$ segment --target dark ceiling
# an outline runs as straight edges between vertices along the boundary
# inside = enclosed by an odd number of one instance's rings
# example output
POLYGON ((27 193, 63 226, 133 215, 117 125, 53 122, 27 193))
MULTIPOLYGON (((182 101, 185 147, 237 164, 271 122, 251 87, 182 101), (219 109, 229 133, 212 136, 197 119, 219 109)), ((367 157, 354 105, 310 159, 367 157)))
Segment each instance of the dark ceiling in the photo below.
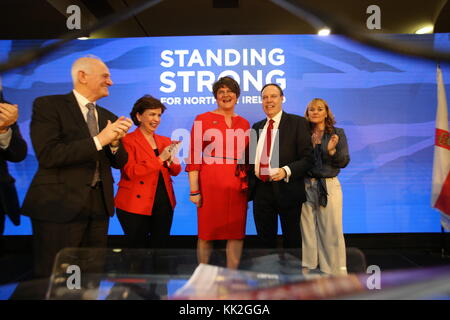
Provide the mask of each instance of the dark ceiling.
MULTIPOLYGON (((318 31, 304 20, 297 17, 270 0, 165 0, 124 21, 97 31, 90 35, 94 38, 163 36, 192 35, 245 34, 313 34, 318 31)), ((2 0, 0 6, 0 39, 43 39, 56 38, 68 32, 66 22, 68 15, 65 11, 69 5, 77 4, 81 9, 82 28, 86 28, 112 14, 122 12, 142 2, 141 0, 2 0)), ((366 11, 369 5, 378 5, 381 10, 381 30, 366 30, 372 33, 414 33, 421 25, 435 24, 435 32, 450 32, 450 6, 447 0, 342 0, 338 1, 298 0, 297 2, 321 11, 328 15, 339 18, 359 28, 365 28, 368 15, 366 11)))

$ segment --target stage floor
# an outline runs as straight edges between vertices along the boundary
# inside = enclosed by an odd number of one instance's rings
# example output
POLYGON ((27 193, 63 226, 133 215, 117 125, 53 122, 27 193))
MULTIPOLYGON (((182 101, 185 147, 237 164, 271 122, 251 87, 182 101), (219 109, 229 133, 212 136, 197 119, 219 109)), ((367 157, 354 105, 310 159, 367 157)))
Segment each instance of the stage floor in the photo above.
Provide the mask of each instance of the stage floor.
MULTIPOLYGON (((53 279, 32 279, 32 259, 30 254, 7 254, 0 258, 0 300, 41 299, 77 299, 94 298, 91 292, 84 296, 67 295, 68 291, 64 290, 69 275, 66 271, 68 265, 78 265, 90 275, 83 280, 90 282, 92 287, 97 286, 95 299, 116 299, 123 298, 125 289, 127 299, 148 299, 153 300, 166 299, 186 284, 198 266, 195 249, 146 250, 110 249, 101 250, 75 250, 64 257, 59 270, 55 269, 53 279)), ((348 248, 347 255, 349 273, 363 274, 368 266, 375 265, 383 272, 398 270, 416 270, 421 268, 439 266, 450 266, 450 259, 441 256, 441 252, 425 250, 364 249, 348 248)), ((291 250, 246 249, 243 254, 239 270, 263 274, 275 274, 287 277, 279 278, 280 284, 289 277, 291 282, 306 280, 301 272, 300 250, 291 250)), ((225 249, 216 249, 211 256, 210 264, 220 268, 225 266, 225 249)), ((321 275, 318 270, 311 275, 321 275)))

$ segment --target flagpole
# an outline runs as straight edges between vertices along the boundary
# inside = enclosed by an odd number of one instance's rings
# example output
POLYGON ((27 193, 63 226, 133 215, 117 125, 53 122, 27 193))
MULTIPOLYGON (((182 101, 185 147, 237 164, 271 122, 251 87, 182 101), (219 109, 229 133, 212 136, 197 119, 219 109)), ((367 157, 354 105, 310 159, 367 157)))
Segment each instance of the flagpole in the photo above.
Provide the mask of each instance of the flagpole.
MULTIPOLYGON (((444 228, 441 223, 440 225, 441 231, 440 235, 441 253, 441 258, 445 258, 446 257, 445 244, 445 232, 444 228)), ((440 71, 441 70, 440 63, 441 62, 437 61, 437 67, 440 71)))
POLYGON ((445 259, 450 258, 450 255, 447 253, 446 248, 447 241, 446 237, 447 233, 445 231, 444 227, 441 225, 441 245, 441 258, 445 259))
MULTIPOLYGON (((447 241, 446 236, 448 235, 446 232, 444 227, 442 223, 440 225, 441 231, 440 236, 441 256, 442 259, 450 258, 450 255, 447 254, 447 249, 446 251, 447 245, 446 247, 447 241)), ((436 61, 437 67, 438 73, 439 71, 442 75, 442 70, 440 65, 440 61, 436 61)), ((439 87, 439 82, 438 85, 439 87)))

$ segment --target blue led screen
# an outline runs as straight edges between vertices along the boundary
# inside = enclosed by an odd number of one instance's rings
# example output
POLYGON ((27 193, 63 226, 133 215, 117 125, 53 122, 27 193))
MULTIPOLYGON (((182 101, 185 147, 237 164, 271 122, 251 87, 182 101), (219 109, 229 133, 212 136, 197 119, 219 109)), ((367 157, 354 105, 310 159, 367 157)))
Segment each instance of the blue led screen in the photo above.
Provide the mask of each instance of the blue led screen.
MULTIPOLYGON (((312 98, 319 97, 328 101, 337 121, 337 126, 345 129, 349 143, 351 162, 339 175, 344 195, 343 225, 345 233, 440 232, 439 214, 430 207, 430 201, 436 106, 436 64, 429 61, 414 59, 373 49, 356 43, 339 36, 322 37, 313 35, 261 35, 256 36, 220 36, 99 39, 74 41, 39 62, 3 75, 2 79, 5 98, 20 105, 19 123, 22 133, 29 143, 29 151, 25 162, 8 165, 15 179, 21 202, 37 168, 37 162, 29 137, 29 125, 33 101, 37 96, 68 93, 72 88, 70 70, 72 62, 79 57, 92 54, 102 58, 110 69, 113 82, 109 96, 97 102, 118 115, 129 115, 134 102, 144 94, 151 94, 161 99, 167 108, 157 133, 178 139, 188 134, 196 115, 216 108, 211 89, 211 84, 221 76, 230 75, 239 81, 242 93, 235 111, 247 119, 251 124, 264 118, 259 95, 260 88, 267 82, 276 82, 285 89, 284 111, 303 115, 307 104, 312 98)), ((176 235, 196 235, 197 228, 196 208, 189 200, 189 187, 187 173, 183 172, 173 179, 177 201, 171 234, 176 235)), ((0 44, 0 59, 6 59, 11 55, 34 46, 45 45, 50 41, 2 40, 0 44)), ((410 41, 444 49, 450 48, 449 34, 420 36, 402 36, 410 41)), ((7 219, 5 235, 31 235, 31 226, 28 217, 22 217, 21 226, 16 227, 7 219)), ((247 234, 256 234, 250 202, 247 221, 247 234)), ((110 223, 110 234, 124 234, 115 216, 110 223)), ((449 65, 441 65, 449 97, 450 71, 449 65)), ((120 171, 112 170, 117 184, 120 178, 120 171)), ((187 149, 184 144, 180 158, 187 149)))

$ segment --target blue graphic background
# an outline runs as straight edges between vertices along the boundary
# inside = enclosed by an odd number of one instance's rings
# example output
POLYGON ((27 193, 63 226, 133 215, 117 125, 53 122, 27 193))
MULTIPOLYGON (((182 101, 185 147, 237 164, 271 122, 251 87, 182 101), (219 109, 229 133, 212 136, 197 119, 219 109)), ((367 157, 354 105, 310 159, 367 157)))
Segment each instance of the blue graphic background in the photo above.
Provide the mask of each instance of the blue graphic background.
MULTIPOLYGON (((8 166, 16 181, 21 202, 37 168, 37 163, 29 137, 29 124, 34 98, 44 95, 68 93, 72 88, 70 69, 72 62, 80 56, 92 54, 102 58, 110 68, 114 84, 110 90, 110 96, 97 102, 118 115, 128 115, 134 102, 145 93, 161 98, 181 97, 182 104, 169 104, 157 133, 170 137, 176 128, 190 130, 195 115, 217 108, 214 104, 184 104, 182 97, 212 97, 210 91, 197 92, 194 77, 189 80, 190 91, 183 93, 182 78, 176 79, 177 89, 171 93, 162 93, 160 75, 167 71, 212 71, 216 78, 222 71, 231 70, 242 76, 245 69, 255 77, 260 69, 264 76, 272 70, 283 70, 286 81, 284 111, 303 115, 307 103, 316 96, 328 100, 339 126, 344 128, 348 138, 351 160, 349 165, 339 176, 343 188, 344 198, 343 224, 345 233, 440 232, 439 214, 430 207, 431 184, 436 108, 436 63, 409 58, 372 49, 337 36, 322 37, 310 35, 269 35, 265 36, 220 36, 107 39, 74 41, 36 64, 3 75, 4 94, 7 100, 19 104, 20 110, 19 126, 29 145, 29 153, 25 161, 8 166), (228 66, 203 66, 181 67, 176 64, 171 68, 162 67, 161 53, 165 50, 199 50, 203 58, 206 50, 234 49, 242 53, 244 49, 271 50, 281 47, 285 61, 284 65, 228 66)), ((195 235, 197 231, 196 211, 188 198, 189 188, 187 174, 183 171, 174 181, 177 203, 172 230, 172 235, 195 235)), ((257 97, 260 84, 244 91, 235 111, 253 123, 265 117, 260 103, 242 103, 244 96, 257 97)), ((47 45, 49 41, 0 40, 0 60, 18 52, 39 45, 47 45)), ((450 49, 449 34, 401 37, 435 47, 450 49)), ((23 216, 21 226, 15 227, 7 219, 5 235, 31 235, 29 218, 23 216)), ((256 234, 250 202, 247 221, 247 234, 256 234)), ((109 234, 123 234, 116 217, 111 220, 109 234)), ((450 82, 450 69, 448 65, 442 65, 447 89, 450 82)), ((120 178, 120 171, 112 170, 117 183, 120 178)))

